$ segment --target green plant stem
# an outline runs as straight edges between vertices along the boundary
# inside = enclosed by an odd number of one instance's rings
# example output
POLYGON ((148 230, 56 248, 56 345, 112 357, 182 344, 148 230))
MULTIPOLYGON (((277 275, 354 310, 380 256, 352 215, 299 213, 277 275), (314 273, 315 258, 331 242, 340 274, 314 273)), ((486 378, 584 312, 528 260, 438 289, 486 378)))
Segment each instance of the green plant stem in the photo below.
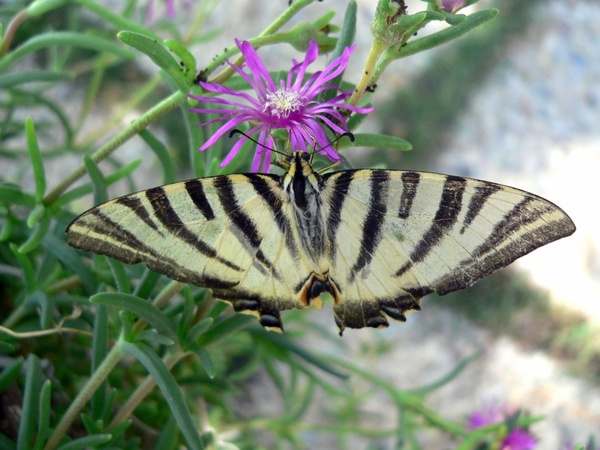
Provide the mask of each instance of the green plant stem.
POLYGON ((9 49, 15 34, 21 23, 30 17, 27 10, 23 10, 17 14, 9 24, 3 37, 1 46, 0 47, 0 57, 4 56, 8 51, 9 49))
MULTIPOLYGON (((91 157, 92 161, 98 163, 107 157, 121 145, 160 117, 172 110, 180 106, 186 99, 186 95, 180 91, 178 91, 152 108, 139 118, 135 120, 124 130, 95 152, 91 157)), ((77 169, 70 174, 55 188, 45 197, 44 202, 47 205, 54 203, 68 188, 72 184, 86 173, 85 165, 81 164, 77 169)))
POLYGON ((387 391, 391 398, 400 406, 412 411, 422 417, 428 423, 438 429, 455 436, 465 437, 466 433, 462 426, 451 421, 446 420, 430 409, 426 407, 422 400, 422 396, 401 390, 370 372, 362 369, 340 358, 328 355, 329 362, 345 368, 372 382, 377 386, 387 391))
POLYGON ((92 396, 105 380, 124 355, 122 347, 122 342, 120 339, 107 355, 93 375, 83 387, 63 416, 45 445, 43 450, 54 450, 59 444, 71 425, 78 416, 92 396))
POLYGON ((382 40, 374 39, 370 49, 360 78, 352 95, 347 103, 350 105, 357 105, 365 93, 367 88, 372 80, 376 64, 384 51, 386 50, 387 46, 382 40))

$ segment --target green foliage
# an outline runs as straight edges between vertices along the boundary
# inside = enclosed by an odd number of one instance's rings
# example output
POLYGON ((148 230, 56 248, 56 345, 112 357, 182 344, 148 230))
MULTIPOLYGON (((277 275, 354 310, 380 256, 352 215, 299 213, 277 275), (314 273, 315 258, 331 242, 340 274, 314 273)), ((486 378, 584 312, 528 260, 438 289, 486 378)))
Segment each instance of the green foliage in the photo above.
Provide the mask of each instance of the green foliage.
MULTIPOLYGON (((195 61, 191 43, 206 38, 199 29, 190 29, 184 38, 164 21, 143 22, 143 12, 131 5, 117 12, 95 1, 37 0, 21 11, 2 10, 6 25, 0 53, 1 118, 0 131, 3 179, 0 185, 0 282, 2 286, 0 348, 4 363, 0 376, 0 402, 20 413, 9 419, 0 431, 0 447, 13 449, 154 448, 257 448, 265 437, 277 447, 302 448, 306 432, 330 434, 342 447, 351 448, 356 436, 375 445, 382 437, 395 441, 398 448, 415 440, 422 427, 435 427, 456 441, 475 442, 500 430, 503 424, 470 435, 458 418, 445 419, 426 406, 427 394, 458 377, 468 361, 437 383, 414 392, 405 392, 342 358, 303 346, 301 337, 292 333, 281 335, 264 331, 253 317, 236 314, 203 289, 172 282, 140 266, 130 266, 74 250, 65 243, 65 228, 84 208, 113 197, 116 183, 137 189, 141 171, 158 164, 164 183, 189 174, 214 175, 217 171, 222 143, 201 156, 195 151, 206 139, 196 117, 189 114, 186 94, 191 91, 198 66, 203 77, 217 76, 225 59, 239 56, 234 45, 211 60, 195 61), (255 378, 264 377, 275 387, 284 410, 278 415, 247 414, 239 406, 241 393, 252 390, 255 378), (360 401, 380 390, 392 400, 399 416, 399 423, 376 429, 365 427, 360 401), (122 100, 104 117, 105 123, 85 126, 93 117, 91 104, 111 89, 121 89, 122 100), (142 81, 133 84, 125 76, 143 55, 150 57, 155 70, 142 81), (136 159, 125 152, 126 144, 139 134, 151 151, 136 159), (326 423, 313 421, 307 413, 317 398, 326 404, 326 423), (170 142, 186 145, 191 159, 183 163, 170 155, 170 142), (186 136, 169 132, 163 121, 179 121, 186 136), (28 27, 33 20, 44 20, 45 27, 28 27), (150 125, 166 132, 148 131, 150 125), (360 380, 361 390, 349 380, 360 380), (23 72, 22 64, 36 69, 23 72)), ((460 35, 497 14, 492 9, 469 16, 442 13, 430 4, 428 11, 385 23, 377 16, 378 31, 388 40, 379 53, 384 58, 370 60, 369 78, 361 81, 361 97, 385 67, 398 58, 421 51, 460 35), (443 20, 452 26, 445 31, 412 41, 411 35, 432 20, 443 20), (405 50, 393 57, 384 50, 405 46, 405 50)), ((287 42, 301 48, 312 37, 337 55, 355 38, 356 4, 351 1, 341 28, 332 23, 333 14, 281 31, 310 0, 297 0, 252 41, 257 47, 287 42)), ((410 144, 398 138, 356 134, 358 144, 409 150, 410 144)), ((203 0, 188 23, 203 24, 208 15, 211 2, 203 0)), ((246 81, 235 76, 223 81, 240 86, 246 81)), ((339 338, 324 334, 324 339, 334 342, 339 338)))

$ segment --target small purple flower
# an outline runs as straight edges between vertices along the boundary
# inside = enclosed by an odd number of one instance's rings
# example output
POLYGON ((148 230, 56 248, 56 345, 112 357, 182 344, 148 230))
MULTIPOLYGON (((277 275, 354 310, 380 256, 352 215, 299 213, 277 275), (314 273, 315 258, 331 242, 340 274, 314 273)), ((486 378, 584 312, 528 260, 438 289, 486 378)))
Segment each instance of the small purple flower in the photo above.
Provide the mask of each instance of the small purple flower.
MULTIPOLYGON (((166 0, 167 11, 167 15, 169 19, 174 19, 176 14, 175 11, 175 0, 166 0)), ((146 14, 146 23, 148 23, 152 20, 154 13, 154 0, 149 0, 147 7, 146 14)))
MULTIPOLYGON (((201 87, 207 91, 226 96, 229 98, 196 96, 189 96, 199 101, 224 106, 216 109, 202 108, 193 108, 191 112, 217 114, 221 116, 202 125, 218 122, 224 122, 217 132, 198 150, 203 151, 211 146, 222 136, 245 122, 250 123, 249 136, 258 133, 258 146, 252 164, 251 171, 256 172, 262 164, 262 171, 268 172, 271 160, 271 150, 275 144, 271 131, 282 128, 287 131, 292 149, 306 151, 311 146, 334 161, 339 161, 340 157, 331 147, 324 126, 336 133, 348 132, 346 121, 340 110, 344 109, 363 114, 371 112, 374 108, 362 108, 342 103, 353 91, 340 92, 328 101, 317 102, 317 96, 327 89, 340 89, 328 83, 344 71, 354 46, 345 49, 342 55, 329 63, 325 69, 317 72, 304 80, 309 65, 318 58, 318 46, 314 40, 309 43, 304 61, 300 62, 294 60, 286 80, 281 80, 278 86, 249 42, 235 41, 245 59, 246 63, 241 67, 229 65, 254 88, 256 98, 246 93, 217 84, 205 82, 200 82, 201 87), (247 65, 250 73, 242 69, 247 65)), ((247 139, 243 134, 220 165, 225 166, 233 159, 247 139)))
MULTIPOLYGON (((491 405, 489 405, 480 411, 472 414, 469 418, 467 427, 470 431, 484 426, 504 422, 508 416, 515 412, 507 408, 491 405)), ((500 449, 503 450, 526 450, 533 449, 537 442, 533 435, 532 435, 525 430, 519 427, 515 427, 503 438, 500 449)))
POLYGON ((451 13, 453 13, 463 8, 466 2, 465 0, 438 0, 438 3, 444 11, 451 13))

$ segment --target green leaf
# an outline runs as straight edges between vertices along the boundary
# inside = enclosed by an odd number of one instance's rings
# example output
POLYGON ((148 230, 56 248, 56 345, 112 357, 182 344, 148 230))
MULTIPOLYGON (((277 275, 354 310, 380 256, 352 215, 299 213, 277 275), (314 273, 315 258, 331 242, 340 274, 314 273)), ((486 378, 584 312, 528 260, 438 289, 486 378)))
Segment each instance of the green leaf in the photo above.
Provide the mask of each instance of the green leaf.
POLYGON ((111 441, 113 437, 112 434, 100 434, 92 435, 76 439, 66 444, 59 446, 57 450, 78 450, 83 449, 96 448, 111 441))
POLYGON ((93 303, 100 303, 129 311, 141 318, 145 320, 159 332, 170 339, 174 342, 178 341, 176 333, 170 320, 163 312, 147 301, 139 297, 133 295, 113 292, 114 293, 99 293, 94 295, 89 299, 93 303))
MULTIPOLYGON (((347 47, 351 46, 355 39, 357 16, 357 5, 355 0, 351 0, 348 4, 345 13, 342 28, 338 40, 330 58, 332 60, 342 55, 344 51, 347 47)), ((319 102, 324 102, 329 100, 339 93, 334 89, 329 89, 319 94, 319 102)), ((333 86, 339 86, 341 83, 344 75, 344 71, 328 83, 333 86)))
POLYGON ((33 446, 33 441, 38 422, 39 406, 40 381, 42 378, 41 364, 39 359, 35 354, 30 354, 27 359, 27 370, 24 391, 23 402, 21 414, 21 418, 18 435, 19 436, 17 450, 30 450, 33 446))
POLYGON ((166 184, 173 183, 176 178, 176 173, 175 166, 173 162, 173 158, 169 153, 167 147, 150 132, 146 129, 140 132, 139 134, 153 151, 159 160, 161 168, 163 169, 163 180, 162 184, 166 184))
POLYGON ((354 147, 388 148, 398 150, 407 151, 412 149, 412 145, 406 140, 393 136, 374 134, 359 133, 354 135, 354 141, 347 139, 341 139, 338 144, 339 149, 354 147))
POLYGON ((29 258, 23 253, 19 249, 14 243, 10 243, 10 248, 13 253, 18 260, 21 266, 23 273, 23 280, 24 278, 27 293, 31 294, 36 288, 35 277, 33 265, 29 258))
POLYGON ((29 116, 25 122, 25 132, 34 176, 34 180, 36 188, 35 197, 37 201, 41 201, 44 197, 46 189, 46 180, 44 166, 37 139, 33 121, 29 116))
POLYGON ((95 204, 100 204, 105 202, 108 200, 107 185, 106 180, 104 176, 100 170, 95 162, 87 154, 83 160, 84 164, 89 175, 92 183, 94 195, 94 200, 95 204))
MULTIPOLYGON (((108 343, 109 339, 108 326, 108 308, 104 305, 99 304, 96 308, 94 316, 94 330, 91 357, 91 374, 95 373, 108 353, 108 343)), ((91 415, 94 420, 103 419, 102 414, 107 401, 107 383, 105 381, 94 393, 91 399, 91 415)))
POLYGON ((5 183, 0 185, 0 204, 16 205, 25 206, 32 208, 36 205, 34 196, 22 191, 20 187, 15 185, 5 183))
POLYGON ((92 292, 95 288, 96 284, 96 280, 94 275, 85 263, 83 263, 82 258, 76 250, 68 246, 63 240, 59 239, 52 233, 47 233, 44 240, 42 241, 42 245, 48 252, 56 257, 66 267, 78 275, 82 280, 87 292, 92 292))
POLYGON ((23 58, 33 52, 44 49, 59 46, 79 47, 103 52, 111 53, 123 59, 133 59, 135 56, 130 51, 125 49, 109 40, 96 36, 92 36, 80 33, 59 31, 55 32, 43 33, 38 34, 26 41, 21 45, 0 59, 0 69, 4 69, 11 66, 17 61, 23 58))
POLYGON ((68 72, 50 71, 43 71, 32 71, 28 72, 22 71, 0 74, 0 89, 8 89, 25 83, 42 82, 57 82, 70 81, 74 79, 74 75, 68 72))
POLYGON ((152 330, 146 330, 139 332, 136 336, 136 341, 144 342, 155 345, 170 346, 174 345, 175 341, 172 340, 152 330))
POLYGON ((112 258, 107 258, 109 264, 111 268, 113 275, 115 279, 118 291, 122 293, 127 294, 131 293, 131 286, 128 274, 123 263, 112 258))
POLYGON ((203 348, 198 348, 196 351, 201 363, 205 370, 209 378, 212 379, 215 377, 216 372, 209 353, 203 348))
POLYGON ((43 219, 47 212, 44 203, 38 203, 34 208, 29 215, 27 219, 27 226, 32 229, 37 223, 43 219))
POLYGON ((20 373, 24 360, 21 356, 12 361, 9 365, 5 366, 0 373, 0 392, 4 392, 8 387, 11 384, 16 380, 20 373))
MULTIPOLYGON (((109 186, 122 179, 130 175, 136 168, 140 166, 144 159, 139 158, 110 174, 105 177, 106 185, 109 186)), ((62 195, 54 204, 56 207, 60 207, 93 191, 93 188, 91 184, 86 184, 70 191, 62 195)), ((0 199, 1 197, 1 189, 0 191, 0 199)))
POLYGON ((166 72, 176 83, 182 92, 186 93, 190 90, 190 85, 177 62, 161 43, 143 34, 130 31, 121 31, 117 36, 121 41, 143 53, 150 57, 155 64, 166 72))
POLYGON ((210 328, 214 321, 213 317, 207 317, 197 323, 193 326, 186 332, 185 339, 184 343, 181 345, 185 348, 192 346, 195 342, 204 332, 210 328))
POLYGON ((38 429, 36 439, 36 444, 34 450, 38 450, 42 449, 47 437, 49 433, 50 416, 52 411, 51 404, 52 384, 50 380, 46 380, 43 385, 41 390, 39 402, 39 416, 38 429))
POLYGON ((337 377, 344 379, 350 376, 346 373, 341 371, 320 357, 299 345, 291 338, 286 335, 260 330, 265 338, 271 341, 284 350, 295 354, 303 359, 307 362, 314 365, 320 369, 337 377))
POLYGON ((428 36, 410 41, 401 50, 398 54, 398 58, 402 58, 430 49, 448 42, 459 37, 494 18, 498 13, 498 9, 486 9, 474 13, 468 16, 465 20, 458 24, 445 29, 428 36))
POLYGON ((167 47, 180 59, 184 66, 186 71, 185 75, 189 86, 192 84, 195 78, 197 69, 196 66, 196 61, 193 55, 183 44, 178 41, 171 39, 166 39, 164 42, 167 47))
POLYGON ((190 412, 180 389, 172 375, 165 364, 157 354, 151 348, 144 344, 140 343, 135 344, 123 342, 123 350, 140 361, 156 381, 164 396, 190 448, 200 450, 204 449, 204 446, 199 435, 194 421, 191 416, 190 412))
POLYGON ((46 236, 50 226, 51 221, 51 217, 47 216, 38 222, 37 222, 33 231, 27 240, 23 243, 19 249, 19 252, 25 254, 30 252, 36 249, 41 243, 46 236))
POLYGON ((28 6, 26 10, 29 17, 34 17, 45 14, 58 8, 69 2, 66 0, 35 0, 28 6))
POLYGON ((250 315, 236 314, 218 323, 201 335, 198 341, 198 346, 207 346, 247 326, 252 322, 256 322, 256 318, 250 315))

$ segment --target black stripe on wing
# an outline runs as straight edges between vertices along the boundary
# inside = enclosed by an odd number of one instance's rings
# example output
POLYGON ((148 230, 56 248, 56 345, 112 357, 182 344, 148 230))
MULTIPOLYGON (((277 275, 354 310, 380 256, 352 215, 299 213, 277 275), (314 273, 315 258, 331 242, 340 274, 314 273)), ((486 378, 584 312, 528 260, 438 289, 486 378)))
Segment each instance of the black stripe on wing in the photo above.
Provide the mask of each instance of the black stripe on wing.
POLYGON ((420 181, 421 175, 417 172, 406 172, 401 175, 401 179, 403 184, 403 189, 400 200, 400 204, 398 213, 398 217, 402 219, 407 219, 410 215, 413 203, 420 181))
MULTIPOLYGON (((327 237, 332 244, 336 243, 337 233, 341 220, 341 216, 344 203, 347 196, 350 184, 352 182, 355 171, 345 171, 341 172, 333 173, 333 184, 331 188, 332 193, 329 199, 329 215, 326 226, 327 230, 327 237)), ((333 265, 335 261, 336 249, 336 245, 330 245, 330 259, 333 265)), ((329 178, 327 175, 323 179, 329 178)))
POLYGON ((400 276, 406 272, 416 263, 424 260, 448 231, 456 224, 463 205, 462 197, 467 184, 467 179, 455 176, 447 176, 445 181, 441 198, 435 215, 432 224, 424 234, 410 254, 410 260, 396 272, 395 276, 400 276))
POLYGON ((360 241, 359 255, 351 269, 349 280, 350 284, 354 281, 356 274, 371 263, 382 236, 382 228, 387 212, 387 203, 390 173, 387 171, 372 171, 370 180, 371 188, 369 208, 362 225, 362 235, 360 241))
POLYGON ((205 243, 200 237, 191 232, 181 220, 176 211, 173 207, 165 191, 162 187, 155 187, 144 192, 153 209, 156 217, 167 230, 174 236, 182 240, 197 250, 202 254, 215 260, 237 271, 243 271, 240 267, 232 262, 219 256, 214 248, 205 243))

